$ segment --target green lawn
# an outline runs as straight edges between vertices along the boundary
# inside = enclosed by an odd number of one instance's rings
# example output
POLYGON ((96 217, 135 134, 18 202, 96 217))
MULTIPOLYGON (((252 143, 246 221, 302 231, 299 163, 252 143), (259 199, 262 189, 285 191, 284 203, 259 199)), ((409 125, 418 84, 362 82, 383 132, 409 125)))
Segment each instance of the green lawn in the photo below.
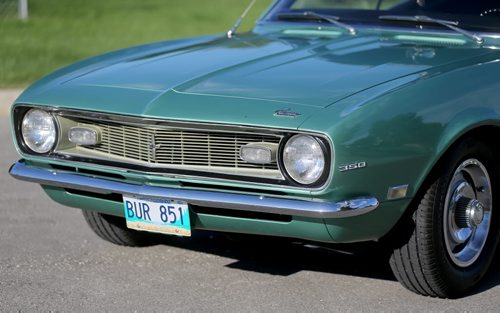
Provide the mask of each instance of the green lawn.
MULTIPOLYGON (((224 33, 235 21, 250 1, 231 0, 54 0, 29 0, 29 21, 23 22, 16 20, 15 16, 9 17, 0 15, 0 88, 5 87, 25 86, 44 75, 62 66, 80 59, 108 51, 142 43, 207 34, 224 33)), ((242 30, 249 30, 254 22, 272 0, 258 0, 242 26, 242 30)))

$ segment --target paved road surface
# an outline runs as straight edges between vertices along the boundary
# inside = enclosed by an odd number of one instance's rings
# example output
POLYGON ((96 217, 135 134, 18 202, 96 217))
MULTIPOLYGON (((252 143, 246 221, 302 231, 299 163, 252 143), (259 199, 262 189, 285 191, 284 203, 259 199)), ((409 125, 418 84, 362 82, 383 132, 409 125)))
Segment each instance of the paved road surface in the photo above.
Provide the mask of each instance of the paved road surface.
POLYGON ((2 116, 7 114, 10 107, 10 105, 20 93, 20 89, 0 89, 0 115, 3 115, 2 116))
POLYGON ((15 181, 7 173, 9 166, 17 157, 11 143, 7 117, 0 113, 0 142, 4 145, 0 150, 0 217, 0 311, 104 311, 221 311, 226 312, 249 311, 345 311, 372 310, 453 311, 498 312, 500 305, 500 267, 498 259, 488 278, 473 295, 460 300, 444 300, 417 296, 403 289, 394 279, 385 261, 377 257, 358 257, 292 243, 277 243, 262 241, 257 245, 232 241, 219 234, 200 232, 192 239, 165 238, 165 244, 146 248, 121 248, 100 240, 88 228, 78 210, 61 206, 51 202, 37 185, 15 181))

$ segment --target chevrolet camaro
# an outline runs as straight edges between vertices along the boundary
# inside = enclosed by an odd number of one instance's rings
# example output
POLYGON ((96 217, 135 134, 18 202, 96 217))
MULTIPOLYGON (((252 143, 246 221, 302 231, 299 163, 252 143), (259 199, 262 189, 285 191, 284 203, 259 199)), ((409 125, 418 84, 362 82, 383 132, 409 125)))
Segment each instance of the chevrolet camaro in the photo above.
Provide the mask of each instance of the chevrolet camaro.
POLYGON ((136 246, 151 244, 154 232, 184 237, 205 230, 298 238, 319 243, 381 242, 391 250, 390 265, 397 280, 414 293, 437 297, 461 297, 477 285, 491 264, 499 240, 500 166, 500 3, 486 0, 280 0, 274 2, 249 32, 238 32, 239 22, 225 34, 147 44, 89 58, 52 73, 27 88, 11 107, 11 127, 20 158, 9 171, 17 179, 40 184, 51 199, 64 205, 81 209, 90 228, 100 237, 117 245, 136 246))

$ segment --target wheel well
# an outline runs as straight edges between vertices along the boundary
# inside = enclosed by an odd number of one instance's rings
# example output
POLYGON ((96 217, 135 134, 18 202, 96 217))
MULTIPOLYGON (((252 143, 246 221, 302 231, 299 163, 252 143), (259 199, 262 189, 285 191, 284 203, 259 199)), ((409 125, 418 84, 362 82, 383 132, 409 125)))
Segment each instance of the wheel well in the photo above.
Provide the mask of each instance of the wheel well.
POLYGON ((380 239, 382 241, 397 245, 405 236, 404 234, 410 235, 408 232, 409 229, 413 229, 413 227, 409 227, 409 223, 413 223, 412 217, 419 204, 420 200, 428 188, 435 180, 441 168, 448 158, 448 154, 458 145, 464 141, 470 139, 484 143, 491 151, 495 160, 499 160, 494 164, 496 172, 500 174, 500 144, 496 144, 496 140, 500 142, 500 127, 489 125, 475 128, 463 134, 452 143, 441 156, 431 169, 422 183, 419 187, 410 203, 402 216, 390 232, 380 239))
POLYGON ((482 126, 471 130, 467 132, 455 140, 454 142, 447 150, 440 159, 440 162, 448 151, 449 151, 456 145, 468 138, 472 138, 477 141, 481 142, 485 144, 490 148, 492 153, 496 157, 500 156, 500 145, 494 143, 500 141, 500 126, 482 126))
MULTIPOLYGON (((483 126, 472 129, 458 137, 446 150, 441 156, 438 161, 434 164, 416 193, 414 198, 418 198, 418 196, 422 194, 422 190, 426 190, 429 185, 433 182, 440 168, 447 159, 449 153, 454 150, 456 146, 468 139, 475 141, 484 143, 490 150, 494 158, 500 160, 500 144, 495 144, 496 140, 500 142, 500 126, 489 126, 483 126)), ((495 164, 496 170, 500 170, 500 162, 495 164)))

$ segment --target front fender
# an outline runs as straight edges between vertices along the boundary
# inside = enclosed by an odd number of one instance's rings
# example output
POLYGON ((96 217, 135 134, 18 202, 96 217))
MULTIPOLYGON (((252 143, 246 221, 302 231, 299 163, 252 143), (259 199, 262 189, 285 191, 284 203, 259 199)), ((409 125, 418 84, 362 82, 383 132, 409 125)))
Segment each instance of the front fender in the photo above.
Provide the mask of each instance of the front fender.
MULTIPOLYGON (((439 160, 454 143, 467 133, 481 126, 500 126, 500 104, 497 100, 497 93, 500 89, 500 79, 494 74, 500 72, 500 63, 495 60, 478 60, 477 62, 460 67, 441 69, 407 77, 378 86, 336 103, 302 124, 301 129, 310 130, 326 129, 335 146, 335 155, 332 184, 326 189, 317 192, 315 196, 334 199, 367 195, 376 197, 381 203, 396 201, 388 199, 388 188, 401 185, 409 185, 406 196, 399 199, 404 207, 396 209, 391 213, 374 210, 371 219, 378 220, 390 217, 392 223, 396 223, 439 160), (349 171, 339 172, 339 166, 366 161, 366 167, 349 171)), ((495 54, 489 58, 499 57, 495 54)), ((353 228, 356 221, 352 220, 353 228)))

